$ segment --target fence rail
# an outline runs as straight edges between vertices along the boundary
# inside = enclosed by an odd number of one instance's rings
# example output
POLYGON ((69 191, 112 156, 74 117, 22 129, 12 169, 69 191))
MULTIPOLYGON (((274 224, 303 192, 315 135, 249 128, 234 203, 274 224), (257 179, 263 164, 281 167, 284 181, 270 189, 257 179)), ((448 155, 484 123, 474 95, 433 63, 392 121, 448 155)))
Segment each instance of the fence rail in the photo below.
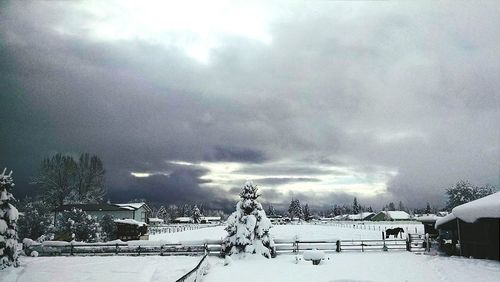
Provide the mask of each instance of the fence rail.
POLYGON ((197 265, 197 266, 177 280, 175 281, 178 282, 198 282, 202 280, 202 276, 207 273, 206 272, 208 268, 207 258, 208 254, 205 254, 198 264, 197 265))

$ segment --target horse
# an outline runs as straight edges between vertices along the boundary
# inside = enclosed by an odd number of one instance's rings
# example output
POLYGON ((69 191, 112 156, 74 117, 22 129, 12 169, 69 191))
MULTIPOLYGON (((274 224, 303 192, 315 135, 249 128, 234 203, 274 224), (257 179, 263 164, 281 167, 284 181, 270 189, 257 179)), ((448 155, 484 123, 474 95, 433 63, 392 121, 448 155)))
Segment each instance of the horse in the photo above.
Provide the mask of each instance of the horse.
POLYGON ((403 228, 397 227, 398 228, 387 229, 386 232, 386 238, 389 238, 390 235, 393 235, 395 239, 396 238, 398 237, 399 233, 404 233, 404 232, 403 228))

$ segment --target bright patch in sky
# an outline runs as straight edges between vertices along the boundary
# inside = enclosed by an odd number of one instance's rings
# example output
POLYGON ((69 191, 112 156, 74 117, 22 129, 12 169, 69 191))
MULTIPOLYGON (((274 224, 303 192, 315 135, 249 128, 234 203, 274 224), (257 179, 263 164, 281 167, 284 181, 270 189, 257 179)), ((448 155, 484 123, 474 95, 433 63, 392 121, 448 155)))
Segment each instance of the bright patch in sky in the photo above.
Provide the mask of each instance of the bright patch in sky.
MULTIPOLYGON (((205 186, 219 188, 226 190, 241 186, 246 180, 252 180, 263 189, 273 189, 282 193, 295 192, 309 192, 320 193, 339 192, 350 193, 367 196, 375 196, 386 192, 388 181, 397 175, 397 171, 382 167, 377 168, 373 171, 369 172, 359 172, 355 168, 334 166, 315 166, 326 172, 332 172, 316 175, 312 175, 305 173, 301 174, 299 173, 289 174, 274 172, 272 167, 279 167, 280 162, 273 163, 261 164, 250 164, 234 162, 207 162, 193 163, 181 161, 170 161, 169 163, 178 165, 197 166, 208 170, 208 173, 200 178, 208 182, 201 185, 205 186), (246 172, 258 166, 269 166, 269 170, 264 174, 246 172), (284 183, 280 183, 271 185, 262 183, 269 179, 285 179, 290 181, 284 183)), ((295 162, 289 160, 281 162, 283 166, 288 165, 295 162)), ((309 164, 297 163, 297 167, 307 167, 309 164)))
POLYGON ((221 45, 225 37, 242 37, 269 45, 273 41, 268 29, 271 14, 264 7, 247 2, 229 1, 121 1, 89 1, 81 2, 78 8, 91 15, 94 19, 87 22, 85 28, 90 32, 90 36, 96 39, 109 41, 128 40, 138 40, 153 44, 163 45, 167 48, 175 47, 184 50, 185 54, 201 63, 208 63, 211 50, 221 45))

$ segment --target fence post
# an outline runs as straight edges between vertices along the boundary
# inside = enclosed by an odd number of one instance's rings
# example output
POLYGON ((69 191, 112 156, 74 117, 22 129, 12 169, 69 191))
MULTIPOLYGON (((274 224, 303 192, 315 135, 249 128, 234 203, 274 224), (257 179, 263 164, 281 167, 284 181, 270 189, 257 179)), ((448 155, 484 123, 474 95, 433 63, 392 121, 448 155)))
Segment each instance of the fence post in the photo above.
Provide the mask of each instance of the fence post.
POLYGON ((411 252, 411 235, 409 234, 408 233, 406 243, 406 247, 407 251, 411 252))
POLYGON ((138 254, 140 257, 141 248, 139 245, 137 249, 138 250, 138 254))
POLYGON ((362 240, 361 243, 362 252, 364 252, 364 244, 362 240))
POLYGON ((383 251, 388 251, 388 249, 386 245, 385 239, 385 235, 384 233, 386 232, 382 232, 383 244, 383 251))
POLYGON ((115 248, 115 254, 118 255, 119 248, 118 243, 116 243, 115 248))
POLYGON ((71 243, 70 248, 70 255, 73 256, 73 246, 74 248, 73 243, 71 243))

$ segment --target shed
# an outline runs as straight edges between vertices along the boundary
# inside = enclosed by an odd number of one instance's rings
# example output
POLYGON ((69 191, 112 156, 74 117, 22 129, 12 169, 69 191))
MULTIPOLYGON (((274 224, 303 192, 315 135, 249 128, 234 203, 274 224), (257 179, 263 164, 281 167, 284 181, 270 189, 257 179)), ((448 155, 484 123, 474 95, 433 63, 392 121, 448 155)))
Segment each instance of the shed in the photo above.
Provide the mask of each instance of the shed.
POLYGON ((499 251, 500 243, 499 245, 500 238, 499 234, 500 226, 500 192, 485 197, 456 207, 452 211, 449 215, 436 221, 435 228, 439 230, 439 239, 443 248, 447 247, 446 243, 450 242, 453 246, 458 246, 457 254, 468 257, 493 259, 500 260, 499 251))
POLYGON ((434 227, 437 220, 441 218, 442 217, 439 217, 434 214, 430 214, 422 216, 421 216, 415 219, 420 222, 424 225, 424 233, 429 234, 431 238, 435 238, 439 235, 438 231, 434 227))

